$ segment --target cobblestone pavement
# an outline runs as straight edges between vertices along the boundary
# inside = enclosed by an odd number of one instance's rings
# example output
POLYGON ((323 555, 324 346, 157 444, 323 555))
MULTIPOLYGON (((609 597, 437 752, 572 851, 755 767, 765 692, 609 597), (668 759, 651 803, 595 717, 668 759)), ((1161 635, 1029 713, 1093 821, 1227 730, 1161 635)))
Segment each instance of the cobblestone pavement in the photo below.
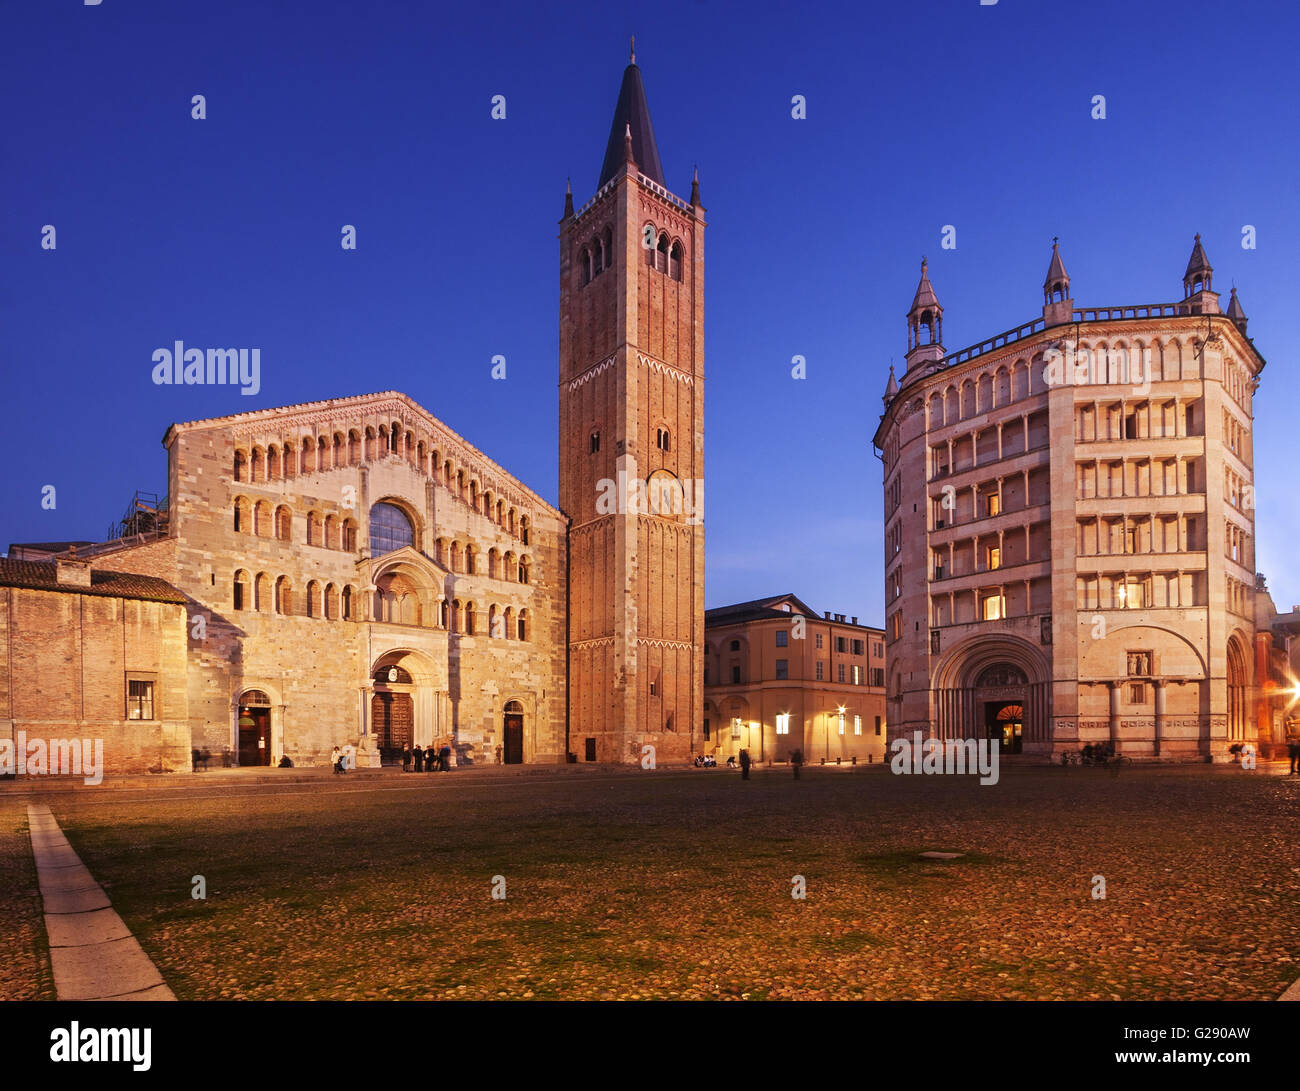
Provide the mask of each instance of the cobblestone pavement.
MULTIPOLYGON (((586 775, 447 775, 196 785, 191 790, 54 792, 46 798, 71 842, 180 998, 695 998, 1272 999, 1300 976, 1300 778, 1201 766, 1107 770, 1003 767, 999 784, 981 788, 972 777, 894 776, 882 768, 808 769, 796 783, 785 770, 759 770, 749 783, 724 770, 587 771, 586 775), (951 861, 918 859, 928 849, 963 853, 951 861), (791 898, 796 875, 804 877, 806 898, 791 898), (199 874, 206 884, 206 900, 191 897, 199 874)), ((17 930, 18 957, 0 970, 0 996, 47 995, 39 945, 39 898, 22 894, 25 842, 18 800, 0 799, 0 904, 17 930)))

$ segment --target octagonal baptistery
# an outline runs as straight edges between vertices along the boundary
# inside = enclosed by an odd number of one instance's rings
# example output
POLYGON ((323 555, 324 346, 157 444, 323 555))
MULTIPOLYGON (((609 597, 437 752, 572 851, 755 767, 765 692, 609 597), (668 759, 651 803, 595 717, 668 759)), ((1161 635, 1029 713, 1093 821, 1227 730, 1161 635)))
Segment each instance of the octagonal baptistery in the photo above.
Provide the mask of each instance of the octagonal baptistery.
POLYGON ((1246 334, 1247 320, 1234 288, 1226 313, 1211 288, 1212 269, 1197 235, 1178 303, 1076 309, 1059 247, 1053 245, 1041 317, 953 354, 942 347, 942 311, 925 263, 910 312, 907 367, 900 381, 891 370, 874 442, 884 465, 888 737, 997 738, 1004 753, 1056 758, 1093 741, 1139 759, 1228 760, 1230 747, 1255 741, 1253 666, 1258 652, 1255 617, 1252 397, 1265 362, 1246 334))
POLYGON ((286 753, 297 765, 327 761, 334 746, 356 747, 358 766, 397 761, 406 746, 450 745, 457 763, 562 762, 566 696, 564 662, 564 520, 557 510, 404 394, 385 392, 176 424, 163 437, 169 456, 169 532, 158 541, 103 556, 105 566, 162 575, 190 598, 189 706, 195 747, 231 750, 239 764, 274 764, 286 753))

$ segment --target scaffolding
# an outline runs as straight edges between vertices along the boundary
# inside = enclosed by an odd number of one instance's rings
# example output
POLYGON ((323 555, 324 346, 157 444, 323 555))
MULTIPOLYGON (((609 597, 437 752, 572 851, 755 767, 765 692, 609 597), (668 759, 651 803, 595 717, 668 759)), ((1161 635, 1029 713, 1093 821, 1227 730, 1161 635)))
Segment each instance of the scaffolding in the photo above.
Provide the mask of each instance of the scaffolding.
POLYGON ((111 541, 134 537, 144 537, 165 536, 168 530, 169 512, 169 498, 152 492, 137 490, 128 505, 123 517, 108 528, 107 540, 111 541))

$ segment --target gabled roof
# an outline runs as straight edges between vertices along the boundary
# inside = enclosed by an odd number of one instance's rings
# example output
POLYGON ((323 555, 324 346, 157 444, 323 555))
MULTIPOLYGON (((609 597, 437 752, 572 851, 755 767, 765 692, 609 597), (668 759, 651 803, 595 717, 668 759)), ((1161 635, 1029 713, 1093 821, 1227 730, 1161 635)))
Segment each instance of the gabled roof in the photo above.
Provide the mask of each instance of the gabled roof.
POLYGON ((665 185, 644 88, 638 66, 631 62, 625 70, 611 126, 597 190, 622 171, 625 161, 625 134, 630 127, 633 157, 641 174, 661 185, 665 185))
POLYGON ((92 570, 90 587, 58 582, 56 562, 0 560, 0 586, 118 598, 185 604, 187 600, 183 594, 164 580, 154 577, 108 571, 92 570))
POLYGON ((766 618, 788 618, 796 614, 814 619, 820 616, 793 594, 784 594, 707 610, 705 616, 706 627, 715 624, 724 624, 746 620, 754 620, 766 618), (791 609, 787 611, 778 608, 783 603, 790 603, 791 609))

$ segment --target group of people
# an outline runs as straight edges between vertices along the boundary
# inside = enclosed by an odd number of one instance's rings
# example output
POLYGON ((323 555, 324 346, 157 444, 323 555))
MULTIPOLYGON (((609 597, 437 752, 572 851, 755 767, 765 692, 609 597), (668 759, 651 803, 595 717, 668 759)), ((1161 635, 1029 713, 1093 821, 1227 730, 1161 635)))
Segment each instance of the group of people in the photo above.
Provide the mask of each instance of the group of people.
POLYGON ((450 771, 451 747, 445 744, 438 750, 431 744, 425 748, 405 746, 402 753, 402 767, 404 772, 410 772, 413 768, 415 772, 450 771))

